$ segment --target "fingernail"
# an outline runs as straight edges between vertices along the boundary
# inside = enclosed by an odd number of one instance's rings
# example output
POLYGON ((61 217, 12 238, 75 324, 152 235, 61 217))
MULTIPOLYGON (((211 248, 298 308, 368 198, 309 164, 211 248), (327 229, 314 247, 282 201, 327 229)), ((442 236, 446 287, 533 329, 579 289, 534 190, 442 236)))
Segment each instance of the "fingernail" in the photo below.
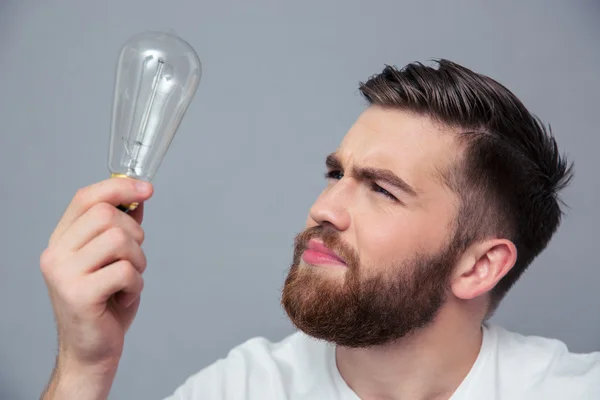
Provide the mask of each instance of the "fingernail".
POLYGON ((143 181, 140 181, 136 182, 136 190, 141 193, 145 193, 149 192, 150 188, 150 184, 147 182, 143 181))

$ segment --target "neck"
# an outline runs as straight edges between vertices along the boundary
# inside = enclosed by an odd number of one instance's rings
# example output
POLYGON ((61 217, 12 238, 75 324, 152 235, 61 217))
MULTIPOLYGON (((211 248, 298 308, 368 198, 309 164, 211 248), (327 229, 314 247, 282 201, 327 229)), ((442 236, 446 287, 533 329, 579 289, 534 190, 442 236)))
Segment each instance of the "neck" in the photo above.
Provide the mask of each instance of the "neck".
POLYGON ((392 344, 364 349, 356 349, 336 347, 336 362, 341 375, 348 385, 361 399, 394 400, 434 400, 449 399, 467 375, 478 356, 482 340, 481 323, 473 321, 473 317, 446 309, 442 310, 434 322, 425 328, 392 344))

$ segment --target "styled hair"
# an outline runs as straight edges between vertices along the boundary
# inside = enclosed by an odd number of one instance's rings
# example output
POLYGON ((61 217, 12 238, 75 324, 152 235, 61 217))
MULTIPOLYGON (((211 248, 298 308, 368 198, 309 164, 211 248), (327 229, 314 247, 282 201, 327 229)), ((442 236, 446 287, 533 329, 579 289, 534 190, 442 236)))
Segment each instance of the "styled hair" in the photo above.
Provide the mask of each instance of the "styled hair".
POLYGON ((463 151, 454 167, 442 172, 444 183, 458 195, 460 204, 455 226, 454 244, 461 252, 472 243, 490 238, 505 238, 511 240, 517 248, 517 260, 513 267, 490 292, 489 314, 493 312, 498 304, 531 263, 546 247, 559 226, 563 213, 558 192, 568 185, 573 175, 573 167, 559 151, 556 141, 549 126, 545 127, 538 117, 530 113, 518 98, 504 86, 490 78, 447 60, 435 60, 437 68, 426 66, 421 63, 412 63, 400 69, 390 66, 360 85, 360 91, 371 105, 406 111, 431 118, 454 132, 463 151))

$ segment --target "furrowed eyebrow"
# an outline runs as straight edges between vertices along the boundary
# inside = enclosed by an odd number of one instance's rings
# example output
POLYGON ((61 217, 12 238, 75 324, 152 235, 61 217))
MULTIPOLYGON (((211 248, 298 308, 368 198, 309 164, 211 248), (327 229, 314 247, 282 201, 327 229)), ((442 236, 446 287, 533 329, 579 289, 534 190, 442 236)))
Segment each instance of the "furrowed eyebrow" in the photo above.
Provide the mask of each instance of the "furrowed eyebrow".
MULTIPOLYGON (((404 180, 389 170, 369 167, 355 167, 352 172, 358 179, 366 180, 384 182, 414 197, 418 196, 418 192, 409 184, 404 180)), ((342 164, 338 156, 334 152, 326 157, 326 167, 331 170, 342 170, 342 164)))
POLYGON ((332 153, 326 157, 326 159, 325 163, 327 168, 333 170, 338 170, 342 169, 342 164, 339 159, 336 155, 332 153))
POLYGON ((384 182, 414 197, 418 196, 418 192, 410 185, 406 181, 399 177, 390 170, 374 168, 357 168, 353 171, 356 176, 366 180, 384 182))

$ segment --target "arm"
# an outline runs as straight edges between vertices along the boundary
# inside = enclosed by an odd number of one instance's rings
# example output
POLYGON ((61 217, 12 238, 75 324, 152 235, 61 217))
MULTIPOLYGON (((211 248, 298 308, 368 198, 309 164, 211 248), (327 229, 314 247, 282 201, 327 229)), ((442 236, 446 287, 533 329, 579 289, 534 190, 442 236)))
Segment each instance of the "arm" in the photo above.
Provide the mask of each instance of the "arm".
POLYGON ((53 371, 48 385, 40 397, 41 400, 48 400, 61 399, 68 400, 72 399, 99 400, 103 400, 107 399, 116 373, 116 368, 112 368, 104 370, 93 370, 85 371, 81 368, 74 368, 62 367, 58 361, 53 371))
POLYGON ((49 383, 40 399, 81 400, 106 399, 114 380, 123 348, 125 335, 136 315, 143 286, 142 274, 146 266, 146 259, 141 247, 144 237, 142 228, 143 204, 152 194, 152 186, 132 179, 112 178, 78 191, 51 236, 47 247, 40 257, 40 266, 45 280, 55 316, 58 334, 59 351, 56 364, 49 383), (137 202, 141 204, 131 215, 118 210, 116 205, 137 202))

